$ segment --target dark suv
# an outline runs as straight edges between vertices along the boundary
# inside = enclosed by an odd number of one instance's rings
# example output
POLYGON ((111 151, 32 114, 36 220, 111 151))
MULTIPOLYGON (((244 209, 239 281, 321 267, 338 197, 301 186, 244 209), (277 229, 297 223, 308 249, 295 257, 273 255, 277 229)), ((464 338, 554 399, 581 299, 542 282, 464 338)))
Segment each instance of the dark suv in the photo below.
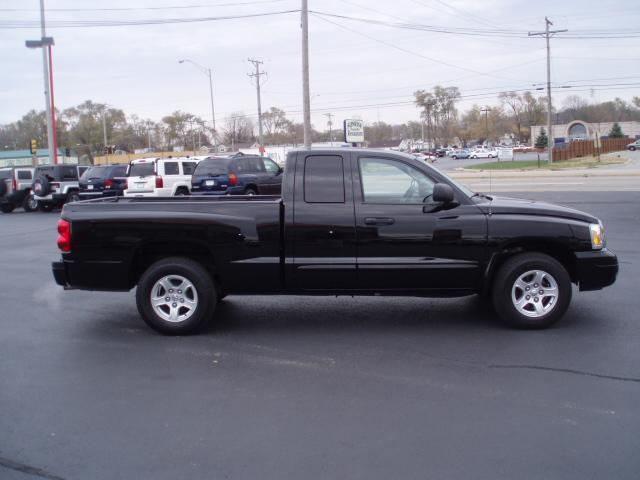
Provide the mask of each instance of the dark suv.
POLYGON ((123 196, 123 191, 127 186, 127 169, 128 165, 114 165, 92 166, 80 177, 78 194, 81 200, 103 197, 118 196, 123 196))
POLYGON ((256 155, 249 155, 237 154, 232 156, 217 156, 204 159, 198 164, 192 177, 191 194, 196 195, 280 195, 282 180, 282 168, 269 158, 256 155))
POLYGON ((7 167, 5 168, 0 168, 0 210, 4 213, 9 213, 18 207, 23 207, 26 212, 33 211, 37 206, 31 194, 31 184, 33 180, 34 167, 7 167))

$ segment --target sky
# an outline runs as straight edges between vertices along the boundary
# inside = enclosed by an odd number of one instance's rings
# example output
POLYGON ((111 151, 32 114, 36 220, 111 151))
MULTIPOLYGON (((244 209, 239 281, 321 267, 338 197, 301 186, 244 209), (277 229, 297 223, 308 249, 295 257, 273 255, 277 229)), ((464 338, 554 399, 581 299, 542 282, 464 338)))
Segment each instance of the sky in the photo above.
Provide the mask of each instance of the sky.
MULTIPOLYGON (((347 118, 398 123, 419 119, 419 110, 412 104, 414 91, 439 85, 459 87, 462 95, 459 111, 474 105, 496 105, 498 92, 529 89, 543 97, 546 78, 546 54, 544 38, 527 36, 528 31, 543 31, 545 14, 555 23, 551 28, 569 30, 552 38, 552 80, 555 87, 554 106, 561 106, 567 95, 580 95, 592 102, 640 95, 640 3, 636 0, 525 0, 309 0, 310 85, 313 127, 324 130, 330 112, 336 129, 347 118)), ((293 120, 302 121, 301 29, 299 12, 242 18, 184 22, 188 19, 214 18, 299 10, 301 0, 45 0, 48 36, 54 36, 53 57, 56 107, 63 109, 91 99, 155 121, 178 109, 211 119, 208 77, 191 64, 178 62, 185 58, 212 69, 217 127, 223 127, 226 119, 238 110, 257 118, 257 99, 248 58, 263 60, 262 108, 279 107, 293 120), (139 24, 159 19, 178 19, 181 23, 139 24), (133 22, 137 25, 99 26, 111 21, 133 22), (79 22, 81 26, 65 27, 62 21, 79 22)), ((40 51, 25 49, 24 40, 39 39, 39 0, 0 0, 0 125, 17 120, 30 109, 44 110, 42 58, 40 51)))

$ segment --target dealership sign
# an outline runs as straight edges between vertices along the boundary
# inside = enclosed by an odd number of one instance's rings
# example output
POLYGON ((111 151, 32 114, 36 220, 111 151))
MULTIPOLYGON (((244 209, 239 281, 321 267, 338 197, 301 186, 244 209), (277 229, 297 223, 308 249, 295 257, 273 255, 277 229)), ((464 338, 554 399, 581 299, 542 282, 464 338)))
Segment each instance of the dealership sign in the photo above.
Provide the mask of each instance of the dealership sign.
POLYGON ((344 120, 344 130, 345 142, 352 143, 364 143, 364 122, 361 120, 352 119, 344 120))

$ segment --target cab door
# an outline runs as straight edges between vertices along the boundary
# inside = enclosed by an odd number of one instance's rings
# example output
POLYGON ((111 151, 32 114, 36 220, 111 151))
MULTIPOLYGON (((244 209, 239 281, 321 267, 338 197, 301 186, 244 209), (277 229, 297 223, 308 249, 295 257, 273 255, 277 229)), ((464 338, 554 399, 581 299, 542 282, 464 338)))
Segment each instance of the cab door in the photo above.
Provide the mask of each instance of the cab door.
POLYGON ((350 152, 341 153, 301 152, 296 158, 294 178, 294 200, 292 222, 285 225, 289 248, 293 251, 292 257, 286 258, 288 274, 287 278, 291 280, 289 288, 305 291, 323 291, 349 290, 356 288, 356 239, 352 185, 349 162, 350 152))
POLYGON ((358 287, 364 290, 381 291, 440 291, 473 289, 478 283, 484 261, 487 229, 485 215, 468 199, 459 199, 459 205, 446 209, 437 209, 430 199, 437 180, 425 170, 405 159, 368 154, 353 154, 352 164, 358 250, 358 287))

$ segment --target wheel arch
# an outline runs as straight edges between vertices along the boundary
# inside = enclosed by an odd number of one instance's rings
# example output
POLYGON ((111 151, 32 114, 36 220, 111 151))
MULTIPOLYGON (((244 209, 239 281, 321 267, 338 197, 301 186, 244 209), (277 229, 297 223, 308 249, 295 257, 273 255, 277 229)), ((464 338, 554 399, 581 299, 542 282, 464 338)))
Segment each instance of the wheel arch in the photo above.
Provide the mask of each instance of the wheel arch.
POLYGON ((489 294, 491 290, 496 274, 504 263, 509 259, 516 255, 523 253, 539 253, 548 255, 558 261, 567 271, 572 282, 576 284, 578 271, 577 262, 574 252, 567 246, 561 243, 547 240, 536 241, 516 242, 506 246, 498 252, 494 253, 489 262, 485 271, 483 287, 482 290, 483 294, 489 294))
POLYGON ((205 268, 213 280, 216 286, 220 287, 222 283, 216 265, 216 258, 213 252, 207 245, 202 242, 194 241, 182 241, 172 242, 159 240, 144 243, 136 248, 131 259, 131 269, 132 275, 131 282, 132 286, 137 285, 143 273, 154 263, 165 258, 176 257, 188 258, 197 262, 205 268))

